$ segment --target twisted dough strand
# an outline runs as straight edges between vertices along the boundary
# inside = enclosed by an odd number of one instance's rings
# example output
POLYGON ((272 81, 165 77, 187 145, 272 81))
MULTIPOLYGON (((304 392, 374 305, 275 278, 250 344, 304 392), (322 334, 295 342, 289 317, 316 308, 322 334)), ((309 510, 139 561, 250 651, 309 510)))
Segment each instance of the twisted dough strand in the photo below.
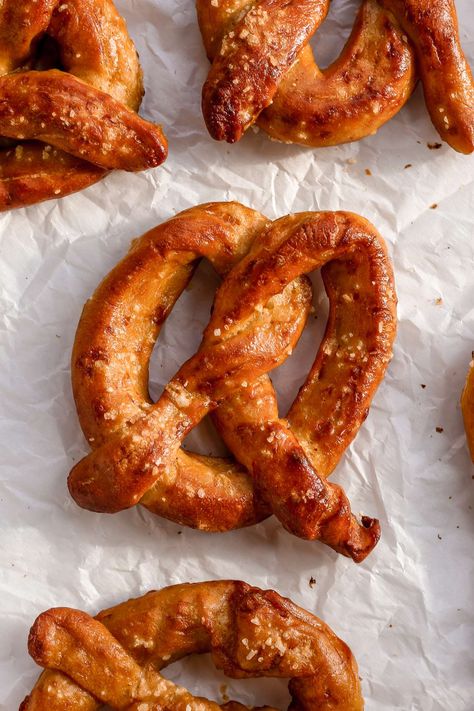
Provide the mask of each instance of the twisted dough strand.
MULTIPOLYGON (((217 581, 173 586, 124 603, 99 614, 95 620, 84 613, 66 608, 54 609, 40 615, 30 631, 29 651, 37 663, 47 668, 30 695, 22 704, 20 711, 95 711, 104 704, 129 711, 219 711, 219 705, 206 699, 196 697, 162 677, 158 671, 171 663, 190 654, 210 652, 215 665, 231 678, 274 677, 290 678, 289 687, 293 700, 290 708, 302 711, 361 711, 363 706, 356 664, 349 648, 319 619, 272 591, 263 591, 238 581, 217 581)), ((230 711, 243 711, 243 707, 235 701, 222 707, 230 711)))
POLYGON ((339 58, 322 72, 317 65, 308 42, 325 18, 330 0, 255 0, 249 4, 246 0, 197 0, 198 18, 206 50, 212 66, 203 88, 203 114, 211 137, 232 143, 239 140, 248 127, 256 123, 275 139, 312 146, 334 145, 355 140, 374 133, 406 104, 415 84, 415 59, 424 88, 426 103, 434 124, 443 139, 459 152, 468 153, 474 151, 474 81, 460 44, 454 0, 363 0, 351 34, 339 58))
POLYGON ((168 518, 213 531, 253 523, 273 511, 289 531, 304 538, 318 539, 360 562, 379 540, 379 522, 365 517, 360 524, 351 514, 349 503, 341 488, 325 480, 360 427, 389 360, 395 332, 395 296, 392 271, 383 242, 371 224, 352 213, 305 213, 280 219, 268 227, 265 218, 241 206, 231 203, 205 205, 185 212, 139 239, 130 253, 105 280, 85 307, 76 338, 72 363, 74 393, 82 427, 94 451, 73 468, 68 480, 71 493, 78 504, 94 511, 115 512, 139 503, 168 518), (148 362, 159 327, 189 279, 196 256, 206 254, 223 271, 234 265, 217 293, 211 319, 198 352, 183 365, 154 405, 147 395, 148 362), (312 370, 286 420, 280 419, 273 389, 265 374, 285 360, 298 340, 310 307, 308 285, 301 275, 327 263, 324 274, 330 300, 330 319, 312 370), (229 449, 252 476, 253 485, 242 471, 222 461, 185 454, 179 448, 186 434, 210 411, 229 449))
POLYGON ((5 0, 0 9, 0 135, 7 140, 7 146, 0 151, 0 211, 68 194, 96 182, 105 175, 105 171, 115 168, 136 171, 159 165, 167 156, 167 144, 160 127, 146 121, 137 115, 143 93, 142 73, 135 48, 127 32, 125 23, 110 0, 27 0, 21 4, 14 0, 5 0), (62 71, 54 70, 61 65, 62 71))

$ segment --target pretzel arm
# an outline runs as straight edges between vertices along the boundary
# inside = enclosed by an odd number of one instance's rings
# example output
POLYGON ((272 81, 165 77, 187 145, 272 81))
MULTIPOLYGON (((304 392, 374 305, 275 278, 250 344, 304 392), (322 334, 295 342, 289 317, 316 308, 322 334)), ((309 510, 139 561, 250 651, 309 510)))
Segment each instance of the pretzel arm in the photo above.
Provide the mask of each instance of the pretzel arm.
POLYGON ((48 33, 59 45, 62 66, 66 72, 70 73, 87 83, 106 93, 135 111, 138 111, 144 91, 142 72, 135 47, 127 31, 125 22, 113 4, 108 0, 70 0, 57 4, 48 28, 48 33))
POLYGON ((15 0, 3 0, 0 6, 0 77, 16 69, 29 59, 36 40, 47 30, 53 11, 59 0, 38 0, 34 3, 15 0))
MULTIPOLYGON (((77 333, 72 360, 73 387, 82 428, 93 449, 99 447, 111 436, 127 429, 128 425, 146 416, 153 406, 148 394, 148 360, 162 324, 191 277, 200 255, 205 255, 222 275, 248 250, 251 240, 268 222, 258 213, 231 203, 205 205, 186 211, 140 238, 127 256, 109 275, 85 307, 77 333)), ((204 530, 226 530, 254 523, 269 515, 269 509, 255 495, 251 479, 242 466, 232 461, 195 455, 180 450, 175 458, 166 457, 167 467, 152 475, 152 466, 144 470, 152 477, 144 487, 141 503, 150 510, 180 523, 204 530)), ((98 502, 80 492, 78 471, 71 475, 70 483, 74 498, 87 506, 98 507, 98 502)), ((301 324, 301 308, 299 304, 294 314, 294 321, 301 324)), ((107 511, 115 505, 112 497, 105 505, 107 511)))
POLYGON ((353 141, 375 133, 378 129, 397 113, 410 97, 415 83, 415 66, 413 50, 403 38, 403 32, 376 0, 363 0, 352 32, 341 55, 330 67, 321 72, 317 65, 311 48, 307 47, 301 52, 296 63, 282 79, 272 103, 259 116, 257 124, 273 137, 282 141, 296 142, 314 147, 332 145, 353 141))
POLYGON ((253 124, 262 110, 271 103, 281 77, 294 62, 298 54, 324 19, 329 6, 329 0, 259 0, 232 29, 224 39, 203 88, 203 113, 210 135, 217 140, 225 140, 231 143, 238 141, 246 129, 253 124))
POLYGON ((11 138, 22 139, 38 139, 103 168, 136 171, 160 165, 167 156, 167 144, 159 126, 149 123, 108 95, 64 72, 52 70, 40 72, 25 72, 0 78, 0 134, 11 138))
POLYGON ((3 149, 0 153, 0 211, 21 207, 39 202, 46 199, 52 195, 63 196, 84 188, 100 180, 104 175, 104 170, 96 166, 57 149, 38 143, 24 143, 13 149, 3 149))
MULTIPOLYGON (((354 281, 344 275, 343 266, 339 280, 340 303, 334 303, 335 289, 330 290, 331 318, 312 373, 295 404, 288 423, 283 420, 260 422, 259 427, 236 426, 222 435, 232 452, 253 474, 256 487, 286 528, 297 535, 310 539, 317 538, 357 561, 363 560, 377 542, 379 535, 379 523, 365 517, 360 525, 351 515, 348 501, 341 489, 324 481, 324 477, 344 450, 341 434, 346 426, 350 431, 344 434, 347 442, 366 415, 366 410, 389 361, 395 332, 395 296, 392 273, 383 242, 368 222, 349 213, 320 213, 314 217, 305 213, 277 221, 224 281, 216 296, 212 318, 205 334, 204 344, 217 340, 211 334, 222 323, 236 324, 238 328, 284 284, 298 275, 324 263, 347 259, 347 270, 354 273, 354 281), (323 478, 312 465, 312 451, 310 446, 304 449, 295 436, 310 408, 315 407, 312 399, 314 383, 324 373, 325 379, 320 388, 340 393, 348 375, 353 399, 362 401, 358 421, 350 422, 354 409, 327 406, 328 419, 323 428, 329 437, 328 449, 336 459, 326 458, 323 478), (359 312, 349 309, 347 317, 341 318, 343 296, 353 284, 363 302, 372 291, 374 295, 365 302, 371 309, 359 325, 354 317, 359 312), (290 427, 294 416, 296 420, 295 434, 290 427), (320 364, 327 361, 328 373, 320 364)), ((307 422, 304 432, 307 443, 312 425, 307 422)), ((261 362, 249 358, 256 370, 261 362)))
POLYGON ((394 14, 414 45, 427 106, 433 123, 441 137, 457 151, 468 154, 474 151, 474 83, 472 73, 460 43, 457 16, 454 0, 381 0, 382 4, 394 14))

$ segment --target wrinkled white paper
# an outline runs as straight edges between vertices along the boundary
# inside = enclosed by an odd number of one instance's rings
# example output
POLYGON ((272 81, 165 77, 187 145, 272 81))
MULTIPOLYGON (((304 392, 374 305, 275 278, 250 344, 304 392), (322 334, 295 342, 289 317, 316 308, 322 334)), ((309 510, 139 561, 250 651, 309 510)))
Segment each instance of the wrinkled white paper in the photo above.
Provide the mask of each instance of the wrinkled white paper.
MULTIPOLYGON (((213 142, 206 133, 200 111, 200 93, 208 67, 190 0, 119 0, 145 69, 146 90, 142 114, 162 123, 170 141, 170 157, 163 167, 138 176, 116 173, 82 193, 0 216, 2 338, 0 367, 2 467, 0 483, 1 531, 0 570, 0 709, 15 710, 39 673, 26 651, 28 629, 38 613, 53 605, 72 605, 91 612, 175 582, 235 577, 263 587, 271 587, 324 618, 353 649, 359 664, 368 711, 474 711, 473 590, 473 473, 465 442, 458 401, 474 344, 473 224, 474 220, 474 159, 458 155, 447 146, 430 151, 426 143, 438 141, 419 89, 404 110, 375 136, 353 145, 314 150, 272 142, 262 133, 250 133, 235 147, 213 142), (66 477, 72 465, 89 450, 79 428, 70 387, 69 355, 82 306, 100 280, 126 251, 132 238, 184 208, 204 201, 236 199, 275 218, 299 210, 346 209, 361 213, 374 222, 388 242, 394 262, 399 299, 399 329, 394 358, 364 426, 337 469, 334 480, 343 483, 355 509, 381 519, 383 538, 366 562, 358 566, 316 542, 304 542, 286 533, 274 518, 252 528, 223 535, 199 533, 170 523, 137 508, 110 517, 80 510, 67 494, 66 477)), ((170 317, 154 354, 151 381, 155 396, 185 358, 194 352, 207 319, 216 280, 207 264, 199 272, 170 317)), ((233 682, 214 671, 207 657, 174 665, 166 673, 196 692, 222 701, 222 684, 227 683, 227 694, 247 703, 287 705, 284 681, 233 682)), ((312 362, 324 322, 325 298, 315 277, 317 318, 309 325, 296 352, 274 376, 284 412, 312 362)), ((314 47, 323 65, 338 53, 353 22, 357 1, 336 0, 314 47)), ((474 65, 474 12, 471 0, 457 0, 463 46, 474 65)), ((192 445, 204 452, 219 450, 205 426, 192 435, 192 445)))

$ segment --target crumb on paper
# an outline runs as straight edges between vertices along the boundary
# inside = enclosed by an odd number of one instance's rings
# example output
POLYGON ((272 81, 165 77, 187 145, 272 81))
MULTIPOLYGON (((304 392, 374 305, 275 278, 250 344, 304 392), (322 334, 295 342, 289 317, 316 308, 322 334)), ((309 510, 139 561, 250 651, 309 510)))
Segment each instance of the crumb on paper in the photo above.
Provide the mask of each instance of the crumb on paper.
POLYGON ((426 384, 422 383, 421 386, 422 389, 425 389, 426 388, 426 384))
POLYGON ((439 540, 442 540, 442 538, 440 534, 438 532, 437 536, 439 540))
POLYGON ((443 303, 443 299, 441 297, 437 297, 434 302, 436 306, 437 304, 438 306, 442 304, 443 303))
POLYGON ((438 142, 432 142, 434 143, 429 142, 428 141, 427 146, 430 150, 437 150, 441 148, 442 148, 442 144, 438 142))
POLYGON ((220 685, 220 693, 223 701, 226 702, 230 699, 229 698, 227 691, 228 689, 228 685, 224 683, 220 685))
POLYGON ((404 169, 407 169, 412 167, 412 164, 411 163, 407 163, 406 165, 405 163, 404 169))
POLYGON ((354 158, 350 158, 346 160, 346 163, 350 165, 355 165, 357 162, 358 161, 354 158))
POLYGON ((438 203, 434 203, 430 205, 430 209, 432 209, 433 210, 438 208, 438 203))
POLYGON ((312 575, 309 580, 309 587, 312 588, 316 585, 316 580, 312 575))
POLYGON ((365 174, 368 176, 372 176, 372 171, 368 168, 365 169, 365 174))
POLYGON ((440 433, 444 432, 444 428, 439 426, 436 427, 436 432, 440 433))

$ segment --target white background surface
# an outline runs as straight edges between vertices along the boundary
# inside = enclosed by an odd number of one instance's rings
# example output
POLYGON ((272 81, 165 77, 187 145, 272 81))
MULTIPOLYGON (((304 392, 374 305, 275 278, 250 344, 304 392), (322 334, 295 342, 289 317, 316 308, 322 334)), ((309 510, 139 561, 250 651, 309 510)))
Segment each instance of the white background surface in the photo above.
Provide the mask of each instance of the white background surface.
MULTIPOLYGON (((215 143, 207 136, 200 113, 200 90, 208 68, 190 0, 122 0, 117 4, 126 16, 144 65, 147 91, 142 113, 164 125, 171 147, 166 165, 145 175, 115 174, 80 194, 0 216, 2 338, 0 368, 2 468, 0 479, 0 709, 15 709, 33 684, 38 671, 26 652, 27 632, 37 613, 56 604, 76 606, 92 612, 148 590, 177 582, 219 578, 242 578, 257 585, 272 587, 324 618, 353 649, 359 664, 368 710, 474 711, 473 583, 473 473, 465 443, 458 399, 474 345, 473 220, 474 159, 460 156, 446 146, 429 151, 426 142, 437 141, 419 89, 406 108, 375 136, 353 145, 320 150, 278 144, 251 132, 236 147, 215 143), (101 279, 126 251, 131 239, 176 212, 202 201, 237 199, 273 217, 300 210, 345 209, 359 212, 373 221, 388 241, 395 267, 399 300, 399 330, 393 362, 378 392, 369 417, 336 471, 335 480, 344 484, 356 511, 380 517, 383 539, 366 562, 359 567, 321 545, 291 538, 273 518, 251 529, 223 535, 204 534, 176 526, 137 508, 114 516, 96 515, 79 509, 68 496, 65 479, 73 463, 86 453, 70 390, 69 354, 82 305, 101 279)), ((151 391, 156 395, 184 358, 193 353, 207 319, 214 280, 206 266, 177 306, 154 354, 151 391)), ((316 294, 317 320, 309 327, 292 359, 274 376, 285 408, 316 352, 317 330, 323 326, 324 295, 316 294)), ((314 47, 323 65, 338 53, 355 17, 356 1, 336 0, 314 47)), ((220 701, 220 679, 204 658, 170 668, 169 675, 220 701)), ((284 708, 287 700, 283 682, 229 682, 229 692, 245 702, 272 703, 284 708)), ((457 0, 463 45, 474 65, 474 11, 471 0, 457 0)), ((210 451, 206 431, 197 438, 203 451, 210 451)))

